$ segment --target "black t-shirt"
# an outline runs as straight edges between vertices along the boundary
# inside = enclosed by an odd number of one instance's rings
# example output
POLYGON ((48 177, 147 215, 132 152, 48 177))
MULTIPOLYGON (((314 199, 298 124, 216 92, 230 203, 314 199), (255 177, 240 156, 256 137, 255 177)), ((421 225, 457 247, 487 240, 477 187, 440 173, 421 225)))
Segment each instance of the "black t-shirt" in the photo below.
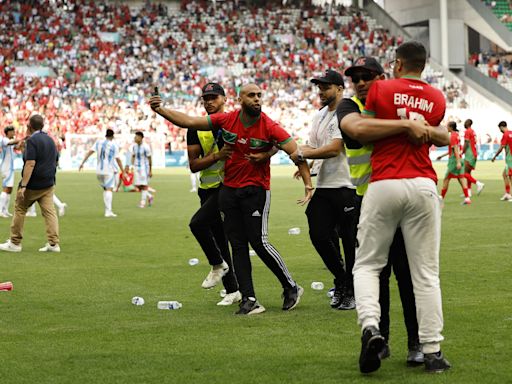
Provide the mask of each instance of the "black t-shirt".
MULTIPOLYGON (((345 116, 351 113, 356 113, 361 114, 359 107, 352 99, 345 98, 338 104, 336 112, 338 119, 340 123, 345 116)), ((363 147, 361 143, 351 138, 340 128, 343 140, 347 148, 352 149, 359 149, 363 147)))
MULTIPOLYGON (((201 149, 201 156, 204 156, 203 150, 198 136, 197 130, 189 129, 187 131, 187 145, 200 145, 201 149)), ((216 140, 217 145, 220 151, 224 144, 224 142, 222 138, 218 136, 220 131, 221 130, 217 129, 212 131, 216 140)))
POLYGON ((27 185, 27 189, 31 189, 36 190, 48 188, 54 185, 58 158, 58 154, 56 146, 52 138, 42 131, 38 131, 29 137, 26 142, 26 148, 23 155, 24 163, 29 160, 35 160, 36 163, 30 179, 27 185))

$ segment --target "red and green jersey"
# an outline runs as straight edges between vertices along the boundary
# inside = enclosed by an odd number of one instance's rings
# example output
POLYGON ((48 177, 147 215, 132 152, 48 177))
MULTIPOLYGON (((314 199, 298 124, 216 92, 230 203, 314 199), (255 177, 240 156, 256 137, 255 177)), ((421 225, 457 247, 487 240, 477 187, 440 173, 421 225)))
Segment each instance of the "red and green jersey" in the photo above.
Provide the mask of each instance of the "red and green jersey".
POLYGON ((467 147, 465 154, 465 156, 469 158, 472 154, 473 159, 477 157, 476 140, 476 135, 474 131, 471 127, 470 127, 465 130, 464 137, 467 147))
MULTIPOLYGON (((446 105, 445 99, 441 91, 432 87, 418 78, 403 77, 398 79, 379 81, 374 82, 369 91, 363 113, 377 118, 394 120, 399 118, 404 119, 425 120, 432 126, 438 126, 444 117, 446 105)), ((371 181, 408 178, 425 177, 432 179, 437 182, 437 177, 429 157, 429 144, 417 145, 410 142, 406 134, 399 134, 375 142, 373 152, 371 157, 372 171, 371 181)))
POLYGON ((270 189, 270 159, 263 163, 259 164, 252 163, 244 157, 248 154, 269 151, 275 143, 280 145, 288 142, 293 139, 278 123, 269 118, 266 114, 262 113, 256 122, 249 126, 244 126, 240 119, 240 110, 227 113, 219 113, 210 115, 207 117, 211 127, 213 130, 222 129, 222 137, 225 142, 233 147, 233 153, 231 157, 226 160, 224 171, 224 184, 229 187, 238 188, 253 185, 262 187, 266 189, 270 189))
MULTIPOLYGON (((453 131, 450 133, 450 137, 449 150, 448 148, 449 154, 449 159, 455 159, 455 148, 460 145, 460 140, 459 133, 455 131, 453 131)), ((460 146, 459 149, 460 151, 460 146)))
POLYGON ((505 160, 507 164, 508 165, 512 166, 512 131, 508 130, 506 131, 505 131, 502 137, 501 144, 505 149, 505 160))

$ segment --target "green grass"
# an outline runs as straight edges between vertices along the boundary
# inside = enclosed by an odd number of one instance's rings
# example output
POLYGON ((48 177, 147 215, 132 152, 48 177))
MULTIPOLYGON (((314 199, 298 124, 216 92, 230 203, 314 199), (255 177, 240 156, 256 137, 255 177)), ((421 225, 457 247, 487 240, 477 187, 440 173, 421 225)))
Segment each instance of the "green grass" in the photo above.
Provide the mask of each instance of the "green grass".
MULTIPOLYGON (((278 282, 257 257, 253 259, 256 292, 268 312, 250 319, 233 316, 234 307, 216 307, 220 288, 206 291, 199 287, 208 270, 206 260, 188 229, 188 221, 199 205, 197 196, 189 191, 189 179, 183 169, 156 172, 153 185, 158 191, 153 208, 137 209, 138 194, 118 193, 113 197, 117 219, 104 219, 101 192, 92 173, 59 173, 57 195, 69 204, 68 214, 60 220, 62 254, 40 254, 36 250, 45 243, 43 218, 27 219, 22 254, 0 253, 0 281, 13 280, 15 291, 0 293, 0 383, 371 383, 506 383, 512 380, 510 356, 512 341, 512 291, 510 284, 512 274, 510 228, 512 203, 498 201, 503 193, 501 177, 502 164, 481 162, 475 175, 487 183, 484 193, 469 206, 460 206, 460 189, 453 180, 443 213, 442 274, 445 324, 443 348, 454 369, 444 374, 432 376, 405 366, 406 338, 395 282, 392 288, 391 357, 377 373, 365 378, 359 373, 357 363, 360 345, 355 311, 346 312, 330 310, 325 292, 311 291, 311 281, 323 281, 329 288, 331 278, 309 241, 304 208, 294 205, 302 192, 301 184, 291 179, 292 168, 274 167, 272 206, 270 218, 270 240, 281 252, 295 278, 307 290, 299 307, 290 313, 281 311, 281 292, 278 282), (183 303, 182 310, 164 311, 156 309, 156 301, 175 298, 183 303), (144 297, 147 305, 136 307, 129 302, 136 295, 144 297), (303 230, 299 236, 288 236, 287 229, 297 226, 303 230), (198 256, 200 264, 191 268, 187 260, 198 256)), ((1 236, 8 237, 10 220, 2 219, 0 223, 1 236)), ((439 174, 444 174, 444 165, 440 164, 439 174)))

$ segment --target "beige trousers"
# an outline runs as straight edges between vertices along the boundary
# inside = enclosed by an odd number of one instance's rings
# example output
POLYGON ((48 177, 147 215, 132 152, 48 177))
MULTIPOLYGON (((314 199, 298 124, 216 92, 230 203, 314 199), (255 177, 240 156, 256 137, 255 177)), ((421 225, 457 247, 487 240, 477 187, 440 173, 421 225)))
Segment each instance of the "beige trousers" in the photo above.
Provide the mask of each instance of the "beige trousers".
POLYGON ((14 214, 11 225, 11 243, 18 245, 21 243, 23 236, 23 230, 26 213, 28 208, 37 201, 40 207, 42 215, 45 220, 47 238, 50 245, 54 245, 59 243, 59 236, 58 219, 53 202, 54 186, 39 190, 34 190, 26 189, 23 199, 17 193, 16 198, 14 212, 14 214))
POLYGON ((353 268, 355 296, 359 322, 363 329, 369 326, 378 327, 380 319, 379 290, 379 276, 387 261, 390 247, 397 227, 400 226, 403 233, 415 296, 420 339, 424 353, 433 353, 439 351, 442 339, 443 317, 440 282, 439 277, 439 257, 441 233, 441 214, 440 201, 434 181, 426 178, 384 180, 370 183, 363 200, 357 238, 359 246, 356 250, 355 264, 353 268))

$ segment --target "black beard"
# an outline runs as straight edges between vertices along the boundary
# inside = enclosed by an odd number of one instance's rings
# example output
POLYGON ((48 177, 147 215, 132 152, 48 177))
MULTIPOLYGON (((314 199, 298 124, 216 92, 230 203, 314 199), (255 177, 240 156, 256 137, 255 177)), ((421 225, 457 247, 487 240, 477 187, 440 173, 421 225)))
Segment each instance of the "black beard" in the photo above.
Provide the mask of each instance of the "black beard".
POLYGON ((326 100, 322 103, 323 107, 327 106, 337 98, 334 96, 332 97, 331 97, 326 100))
POLYGON ((246 114, 250 116, 251 117, 259 117, 261 113, 261 109, 258 110, 251 107, 246 106, 245 110, 244 110, 246 114))

